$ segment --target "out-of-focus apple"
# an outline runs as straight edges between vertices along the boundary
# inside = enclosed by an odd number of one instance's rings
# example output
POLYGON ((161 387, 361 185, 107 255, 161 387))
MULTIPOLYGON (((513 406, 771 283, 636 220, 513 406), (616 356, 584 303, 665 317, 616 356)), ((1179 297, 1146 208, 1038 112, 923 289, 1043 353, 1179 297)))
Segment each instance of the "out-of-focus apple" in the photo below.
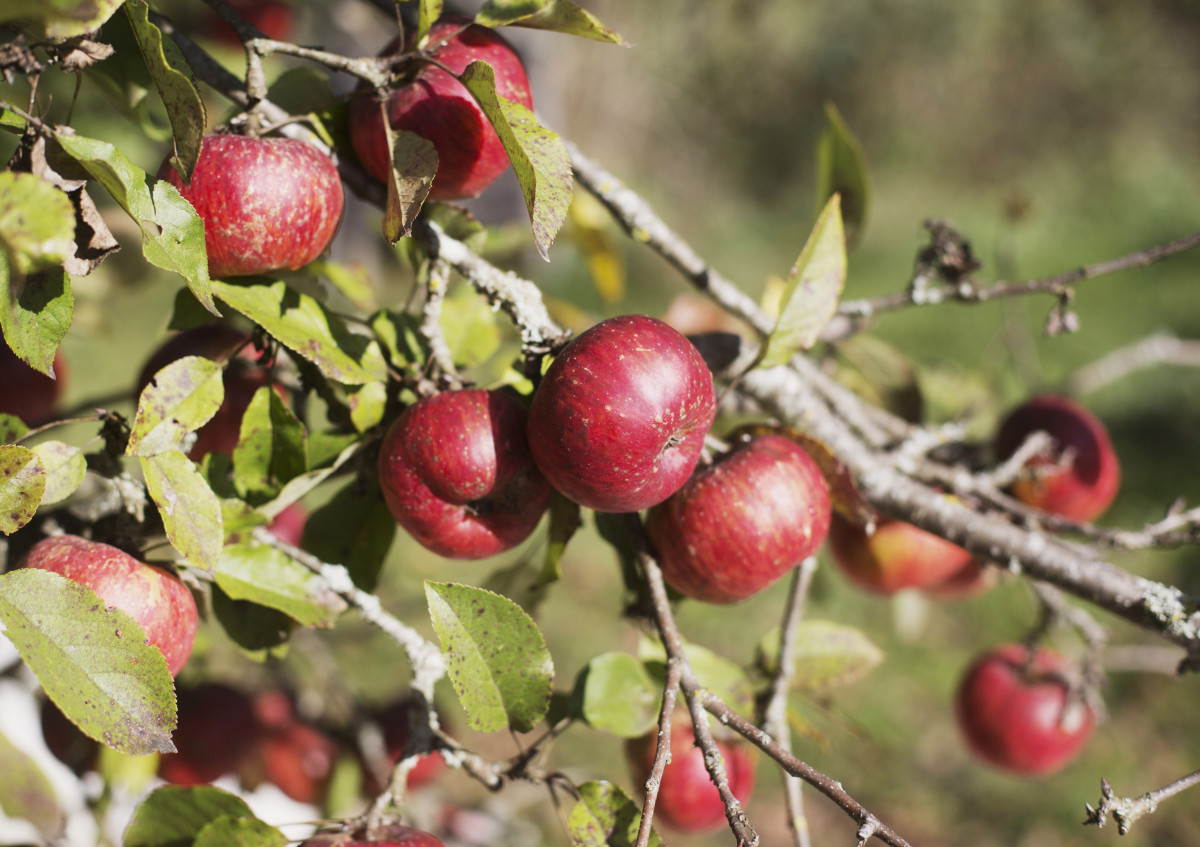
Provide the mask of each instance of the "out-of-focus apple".
MULTIPOLYGON (((406 697, 395 702, 374 717, 382 731, 387 762, 393 765, 403 756, 409 735, 409 702, 406 697)), ((408 774, 406 784, 409 790, 418 789, 434 780, 444 770, 445 763, 439 751, 420 756, 408 774)), ((364 786, 368 794, 375 795, 382 790, 381 776, 368 767, 364 767, 364 786)))
POLYGON ((141 562, 118 548, 72 535, 61 535, 42 539, 29 550, 21 566, 49 571, 73 580, 93 590, 107 606, 118 608, 130 615, 145 630, 148 642, 162 652, 172 676, 178 674, 190 655, 197 631, 198 610, 190 590, 175 576, 162 569, 141 562))
POLYGON ((177 727, 172 738, 178 752, 161 756, 159 763, 159 776, 167 782, 185 786, 192 786, 210 783, 226 773, 234 773, 254 754, 260 731, 251 700, 246 694, 235 688, 221 684, 211 683, 192 688, 179 688, 177 692, 178 708, 177 727))
MULTIPOLYGON (((411 77, 404 80, 389 96, 385 107, 392 130, 412 132, 430 141, 438 152, 438 169, 429 194, 430 200, 443 201, 476 196, 494 182, 509 166, 509 159, 498 136, 476 100, 458 79, 432 63, 417 61, 411 77)), ((505 39, 489 27, 473 24, 468 17, 450 15, 438 20, 430 30, 427 57, 458 75, 472 62, 482 60, 493 68, 497 94, 532 111, 533 105, 528 80, 519 57, 505 39)), ((350 132, 354 148, 364 168, 379 180, 386 180, 392 165, 379 100, 372 94, 364 94, 352 101, 350 109, 350 132)), ((381 55, 394 55, 400 47, 395 41, 385 48, 381 55)))
MULTIPOLYGON (((290 40, 295 21, 295 8, 282 0, 225 0, 235 13, 270 39, 282 41, 290 40)), ((205 34, 227 46, 239 48, 243 45, 234 30, 215 11, 206 8, 202 26, 205 34)))
POLYGON ((635 512, 660 503, 683 486, 695 467, 717 408, 711 375, 698 351, 686 338, 663 322, 643 314, 614 317, 595 325, 568 344, 551 365, 534 395, 529 420, 529 440, 535 463, 553 486, 577 504, 603 512, 635 512))
POLYGON ((264 776, 294 801, 312 804, 320 802, 328 787, 338 755, 338 745, 320 730, 308 723, 295 719, 267 732, 259 748, 264 776))
POLYGON ((943 583, 977 566, 971 553, 955 544, 906 522, 885 518, 878 521, 873 534, 868 535, 864 529, 835 514, 832 520, 829 537, 832 557, 843 573, 857 586, 876 593, 891 594, 906 588, 927 588, 943 583))
POLYGON ((781 436, 766 434, 736 446, 709 465, 698 470, 675 494, 649 511, 645 525, 667 583, 687 596, 713 603, 734 603, 758 593, 823 545, 830 525, 831 508, 829 488, 819 468, 799 444, 781 436))
POLYGON ((267 530, 284 542, 295 547, 300 547, 304 530, 308 517, 308 511, 298 503, 293 503, 281 510, 267 526, 267 530))
POLYGON ((67 366, 61 351, 55 354, 53 365, 55 378, 51 378, 29 366, 16 356, 0 336, 0 414, 9 414, 20 418, 26 425, 35 426, 44 423, 53 417, 58 402, 65 390, 67 378, 67 366))
POLYGON ((1055 395, 1040 395, 1031 399, 1011 412, 1001 425, 995 440, 995 450, 998 460, 1002 461, 1013 455, 1031 434, 1042 430, 1054 438, 1055 446, 1050 455, 1037 455, 1027 464, 1024 473, 1012 487, 1012 494, 1024 503, 1073 520, 1090 521, 1100 516, 1115 499, 1120 483, 1119 462, 1105 426, 1091 412, 1068 398, 1055 395))

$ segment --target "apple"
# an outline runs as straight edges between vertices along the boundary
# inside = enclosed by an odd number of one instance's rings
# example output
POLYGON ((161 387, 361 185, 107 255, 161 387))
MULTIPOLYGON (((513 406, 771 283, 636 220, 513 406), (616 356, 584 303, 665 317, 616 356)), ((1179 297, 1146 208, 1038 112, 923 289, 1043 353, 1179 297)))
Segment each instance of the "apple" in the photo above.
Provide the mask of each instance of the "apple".
POLYGON ((331 244, 343 212, 344 196, 337 169, 330 158, 311 143, 287 138, 205 134, 190 184, 186 184, 175 169, 165 162, 157 175, 176 187, 204 222, 209 271, 212 278, 265 273, 282 269, 296 269, 316 259, 331 244))
POLYGON ((267 530, 284 542, 295 547, 301 547, 304 529, 308 518, 308 511, 298 503, 293 503, 281 510, 267 526, 267 530))
MULTIPOLYGON (((295 11, 291 5, 281 0, 227 0, 230 7, 245 21, 259 30, 267 37, 274 40, 285 41, 290 39, 295 21, 295 11)), ((230 47, 241 48, 242 44, 234 30, 215 11, 206 8, 203 24, 203 29, 206 35, 230 47)))
POLYGON ((588 329, 566 346, 551 365, 534 394, 529 416, 529 441, 534 461, 553 487, 578 504, 603 512, 636 512, 662 502, 682 486, 694 470, 717 409, 711 376, 699 352, 685 337, 663 322, 641 314, 610 318, 588 329))
POLYGON ((79 776, 95 769, 99 750, 99 743, 86 735, 69 719, 65 716, 55 703, 47 697, 40 702, 40 721, 44 743, 51 753, 79 776))
POLYGON ((303 842, 299 847, 445 847, 442 841, 431 833, 402 825, 394 824, 381 827, 373 840, 362 840, 356 836, 362 833, 342 833, 318 835, 303 842))
POLYGON ((1046 394, 1034 397, 1012 411, 1002 423, 995 438, 995 450, 998 461, 1011 457, 1032 433, 1043 430, 1054 439, 1055 446, 1050 455, 1038 455, 1028 462, 1024 473, 1012 487, 1013 495, 1026 504, 1076 521, 1090 521, 1101 515, 1115 498, 1120 484, 1120 469, 1118 459, 1105 427, 1091 412, 1066 397, 1046 394))
POLYGON ((645 526, 667 583, 686 596, 713 603, 734 603, 758 593, 823 545, 830 526, 831 506, 828 485, 813 459, 798 444, 782 436, 766 434, 736 446, 709 465, 698 470, 677 492, 648 512, 645 526))
MULTIPOLYGON (((391 765, 397 763, 403 755, 407 744, 409 732, 409 700, 405 698, 395 702, 373 718, 382 730, 387 762, 391 765)), ((406 785, 409 790, 417 789, 433 781, 444 770, 445 764, 440 752, 435 751, 419 757, 416 763, 407 775, 406 785)), ((380 775, 373 772, 370 768, 364 767, 364 785, 368 794, 377 795, 382 789, 380 775)))
MULTIPOLYGON (((662 775, 655 810, 655 823, 660 821, 683 833, 700 833, 720 828, 726 821, 724 804, 705 767, 703 751, 695 743, 691 725, 684 720, 672 721, 670 737, 671 758, 662 775)), ((754 766, 744 746, 739 743, 716 740, 715 745, 723 761, 730 789, 739 801, 744 802, 750 798, 755 782, 754 766)), ((643 786, 652 770, 658 735, 654 732, 627 742, 626 750, 635 781, 643 786)))
POLYGON ((259 747, 262 768, 266 779, 275 785, 288 797, 298 802, 314 804, 321 801, 329 784, 338 755, 338 745, 316 727, 299 719, 292 719, 266 732, 259 747))
MULTIPOLYGON (((392 130, 413 132, 431 142, 438 153, 438 168, 429 195, 430 200, 445 201, 477 196, 497 179, 509 166, 509 159, 493 127, 470 92, 452 74, 434 64, 417 61, 410 76, 391 92, 385 105, 392 130)), ((532 110, 533 106, 528 79, 519 56, 506 40, 490 28, 472 23, 468 17, 449 15, 438 20, 430 30, 426 56, 458 75, 473 61, 484 61, 494 69, 497 94, 532 110)), ((378 179, 386 181, 392 165, 379 100, 373 93, 357 96, 350 104, 350 132, 353 146, 364 168, 378 179)), ((383 56, 394 55, 400 47, 395 40, 381 51, 383 56)))
MULTIPOLYGON (((258 357, 249 343, 250 337, 239 329, 224 323, 211 323, 177 333, 157 349, 143 367, 138 379, 137 390, 140 394, 158 371, 180 358, 191 355, 221 361, 238 352, 228 363, 223 376, 224 400, 219 410, 197 433, 197 438, 188 455, 197 462, 210 452, 231 454, 239 439, 241 420, 257 389, 270 382, 269 370, 257 364, 258 357)), ((276 390, 286 399, 289 392, 277 383, 276 390)))
POLYGON ((141 562, 118 548, 72 535, 64 534, 43 539, 31 548, 21 562, 24 567, 46 570, 71 579, 95 592, 108 607, 116 607, 130 615, 144 630, 148 641, 162 653, 172 676, 178 675, 190 655, 197 631, 198 610, 190 590, 175 576, 162 569, 141 562))
POLYGON ((832 519, 829 536, 831 554, 834 561, 851 582, 863 589, 880 594, 891 594, 906 588, 928 588, 942 584, 978 567, 971 553, 947 540, 900 520, 879 517, 873 534, 868 535, 865 529, 835 514, 832 519))
POLYGON ((548 506, 551 490, 531 459, 525 432, 527 412, 523 404, 510 393, 473 388, 427 396, 404 410, 384 435, 378 466, 381 487, 386 504, 396 521, 424 547, 447 558, 479 559, 513 548, 530 535, 548 506))
POLYGON ((59 400, 65 390, 67 371, 65 360, 60 351, 56 353, 53 363, 54 379, 32 368, 17 356, 0 337, 0 414, 14 415, 30 426, 42 424, 52 418, 59 400))
POLYGON ((1067 679, 1071 667, 1065 657, 1048 648, 1038 648, 1031 653, 1027 646, 1006 643, 977 658, 961 681, 956 698, 956 717, 958 725, 971 751, 984 761, 1011 772, 1028 775, 1043 775, 1058 770, 1079 754, 1094 728, 1095 716, 1086 704, 1070 695, 1067 679))
POLYGON ((158 775, 168 783, 186 786, 192 786, 210 783, 226 773, 235 773, 254 752, 260 733, 251 698, 241 691, 223 684, 209 683, 193 688, 177 689, 178 710, 177 727, 172 738, 178 752, 160 756, 158 775))

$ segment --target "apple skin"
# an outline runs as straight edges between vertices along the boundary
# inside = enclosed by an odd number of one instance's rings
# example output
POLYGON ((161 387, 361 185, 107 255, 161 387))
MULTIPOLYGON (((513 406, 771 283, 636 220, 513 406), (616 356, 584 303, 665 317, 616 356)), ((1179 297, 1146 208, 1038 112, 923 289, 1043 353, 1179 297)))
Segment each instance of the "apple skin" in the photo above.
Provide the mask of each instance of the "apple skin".
POLYGON ((851 582, 865 590, 881 594, 892 594, 907 588, 929 588, 941 585, 979 567, 971 553, 947 540, 900 520, 885 518, 878 519, 874 533, 868 537, 864 529, 835 514, 832 519, 829 536, 831 554, 835 562, 851 582))
POLYGON ((330 158, 308 142, 285 138, 206 134, 190 183, 186 185, 172 166, 165 161, 157 176, 175 186, 204 221, 209 273, 214 278, 265 273, 282 269, 296 269, 316 259, 329 245, 337 231, 343 211, 344 197, 338 171, 330 158))
POLYGON ((178 708, 177 727, 172 738, 178 752, 160 756, 158 775, 167 782, 185 787, 210 783, 226 773, 235 773, 252 756, 261 733, 251 699, 239 690, 222 684, 210 683, 193 688, 181 688, 177 690, 178 708))
POLYGON ((956 695, 956 720, 969 748, 983 761, 1010 772, 1027 775, 1044 775, 1058 770, 1078 755, 1089 738, 1095 724, 1095 717, 1087 706, 1078 702, 1068 703, 1068 689, 1064 676, 1070 669, 1068 660, 1049 648, 1037 648, 1031 657, 1027 646, 1006 643, 980 656, 968 670, 961 682, 956 695))
POLYGON ((141 562, 118 548, 72 535, 61 535, 42 539, 29 550, 22 562, 22 566, 50 571, 73 580, 91 589, 110 607, 116 607, 130 615, 144 630, 148 641, 162 652, 172 677, 178 674, 190 656, 197 630, 198 610, 190 590, 175 576, 166 571, 141 562))
MULTIPOLYGON (((269 371, 257 364, 257 357, 247 334, 229 324, 213 323, 178 332, 158 348, 144 366, 138 378, 137 391, 139 395, 157 372, 178 359, 190 355, 216 360, 226 359, 237 350, 238 354, 226 367, 223 377, 225 398, 217 413, 198 431, 196 440, 188 455, 197 462, 210 452, 231 454, 239 440, 241 420, 256 391, 269 382, 269 371)), ((276 389, 286 401, 288 392, 276 383, 276 389)))
POLYGON ((306 509, 298 503, 293 503, 283 509, 267 526, 267 530, 284 542, 295 547, 300 547, 302 542, 304 529, 309 515, 306 509))
POLYGON ((1100 516, 1114 500, 1119 489, 1121 473, 1118 459, 1104 424, 1088 410, 1066 397, 1046 394, 1034 397, 1012 411, 1000 426, 995 441, 995 451, 998 461, 1006 460, 1021 446, 1029 435, 1038 430, 1046 431, 1056 442, 1054 457, 1036 456, 1027 467, 1027 473, 1012 486, 1013 495, 1026 504, 1076 521, 1090 521, 1100 516), (1069 466, 1055 473, 1051 470, 1066 450, 1074 453, 1069 466))
POLYGON ((643 314, 610 318, 588 329, 567 345, 548 369, 534 395, 529 415, 529 443, 535 462, 552 486, 579 505, 603 512, 637 512, 660 503, 682 487, 694 469, 717 410, 712 378, 701 356, 689 340, 663 322, 643 314))
MULTIPOLYGON (((655 819, 682 833, 704 833, 720 828, 726 821, 724 805, 705 767, 703 751, 695 743, 691 725, 683 719, 672 722, 670 738, 671 758, 663 772, 655 809, 655 819)), ((730 789, 740 802, 747 802, 753 791, 756 776, 753 763, 743 744, 716 740, 715 744, 723 760, 730 789)), ((636 783, 643 787, 652 769, 658 734, 652 733, 627 742, 626 751, 636 783)))
POLYGON ((17 356, 0 336, 0 414, 14 415, 27 425, 34 426, 47 422, 53 417, 59 400, 65 390, 68 374, 65 360, 60 351, 56 353, 53 363, 54 379, 32 368, 17 356))
POLYGON ((511 549, 529 537, 548 505, 551 489, 531 459, 525 433, 527 412, 522 402, 506 392, 475 389, 446 392, 422 399, 405 409, 389 428, 383 440, 379 460, 379 476, 384 499, 395 520, 428 550, 451 559, 479 559, 511 549))
MULTIPOLYGON (((388 120, 393 130, 414 132, 431 142, 438 152, 438 169, 429 194, 429 200, 444 201, 478 196, 509 167, 509 159, 498 136, 472 94, 455 78, 432 64, 418 64, 415 76, 390 93, 387 103, 388 120)), ((470 18, 450 14, 438 20, 431 29, 428 43, 433 48, 429 56, 459 75, 472 61, 483 60, 494 69, 498 95, 532 110, 533 102, 525 70, 515 50, 493 29, 472 23, 470 18)), ((378 180, 387 181, 391 163, 379 102, 374 93, 356 97, 350 104, 350 132, 353 146, 363 167, 378 180)), ((395 55, 399 46, 394 40, 380 55, 395 55)))
POLYGON ((686 596, 712 603, 735 603, 760 592, 823 545, 829 530, 831 515, 829 488, 816 463, 798 444, 781 436, 767 434, 738 445, 706 467, 697 470, 681 489, 648 512, 645 526, 667 583, 686 596))

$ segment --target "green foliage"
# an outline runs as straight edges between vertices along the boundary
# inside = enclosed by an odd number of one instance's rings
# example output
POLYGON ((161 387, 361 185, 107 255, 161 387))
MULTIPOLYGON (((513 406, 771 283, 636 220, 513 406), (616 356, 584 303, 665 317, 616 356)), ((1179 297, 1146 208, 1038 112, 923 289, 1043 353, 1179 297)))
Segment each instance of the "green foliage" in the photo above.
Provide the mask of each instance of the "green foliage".
POLYGON ((252 819, 253 813, 244 801, 224 790, 209 786, 189 787, 163 786, 151 793, 137 808, 123 835, 123 844, 127 847, 194 847, 207 827, 221 821, 252 819))
POLYGON ((625 653, 612 652, 599 655, 590 661, 576 680, 576 691, 580 696, 582 716, 593 728, 603 730, 625 738, 637 738, 649 732, 657 722, 661 695, 660 688, 641 661, 625 653))
POLYGON ((168 538, 173 546, 194 566, 211 571, 219 558, 224 540, 223 518, 220 502, 207 481, 190 459, 177 449, 171 449, 152 455, 139 458, 148 493, 158 508, 168 538))
POLYGON ((82 484, 86 473, 86 461, 80 449, 60 441, 50 440, 41 442, 33 446, 32 450, 38 457, 45 472, 45 490, 41 497, 39 505, 51 505, 65 500, 82 484))
MULTIPOLYGON (((570 812, 567 825, 573 847, 633 847, 637 842, 637 835, 641 820, 641 810, 620 787, 604 781, 584 783, 579 789, 580 798, 570 812)), ((657 833, 652 830, 647 847, 657 847, 662 843, 657 833)))
POLYGON ((35 760, 11 741, 4 733, 0 731, 0 811, 10 818, 24 819, 32 823, 40 834, 49 840, 61 829, 64 814, 55 795, 54 788, 35 760))
POLYGON ((170 450, 178 450, 185 435, 196 431, 211 419, 224 401, 223 371, 220 363, 200 356, 186 356, 172 362, 156 373, 141 393, 126 452, 130 456, 152 456, 170 450))
POLYGON ((509 727, 517 731, 529 731, 544 716, 549 704, 554 671, 551 657, 540 631, 530 616, 511 600, 495 593, 470 586, 426 581, 425 588, 431 618, 449 668, 450 680, 467 714, 469 725, 478 731, 493 732, 509 727))
POLYGON ((865 155, 857 138, 851 133, 839 111, 832 103, 826 103, 825 110, 827 125, 817 145, 817 208, 824 208, 835 194, 840 197, 847 249, 853 249, 861 238, 869 210, 871 190, 865 155))
POLYGON ((9 272, 23 277, 34 271, 61 265, 72 252, 75 226, 73 208, 65 193, 32 174, 4 172, 0 174, 0 249, 6 252, 9 272))
POLYGON ((22 446, 0 444, 0 532, 10 534, 24 526, 31 520, 46 491, 47 483, 47 473, 42 461, 34 451, 22 446))
POLYGON ((476 15, 475 22, 489 26, 513 25, 562 33, 608 43, 625 44, 621 36, 601 23, 595 16, 569 0, 488 0, 476 15))
POLYGON ((176 721, 174 690, 165 659, 156 647, 149 645, 140 626, 126 612, 106 607, 92 590, 63 576, 38 569, 20 569, 0 576, 0 616, 8 637, 55 704, 88 736, 129 755, 175 751, 169 738, 176 721))
POLYGON ((310 570, 278 550, 265 544, 237 544, 224 547, 214 573, 215 582, 230 599, 246 600, 284 613, 304 626, 332 627, 338 617, 346 608, 346 603, 310 570))
MULTIPOLYGON (((796 628, 794 648, 794 662, 790 672, 793 688, 820 691, 850 684, 863 678, 885 658, 882 652, 859 628, 830 621, 805 620, 796 628)), ((760 665, 767 674, 776 673, 779 661, 779 629, 774 629, 764 635, 759 648, 760 665)))
POLYGON ((60 268, 34 273, 26 279, 14 273, 9 266, 6 251, 0 249, 0 332, 9 346, 19 357, 36 370, 48 375, 53 373, 54 355, 71 324, 74 303, 69 278, 60 268))
POLYGON ((232 454, 235 486, 248 502, 259 503, 276 497, 284 485, 307 471, 306 429, 289 408, 273 386, 265 385, 256 390, 242 418, 238 443, 232 454))

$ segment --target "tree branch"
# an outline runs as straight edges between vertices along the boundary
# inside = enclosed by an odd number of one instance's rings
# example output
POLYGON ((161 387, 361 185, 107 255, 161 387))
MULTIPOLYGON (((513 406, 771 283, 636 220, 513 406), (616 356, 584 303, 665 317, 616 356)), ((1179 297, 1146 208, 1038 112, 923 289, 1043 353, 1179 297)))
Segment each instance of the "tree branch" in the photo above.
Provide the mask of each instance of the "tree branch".
POLYGON ((1200 783, 1200 771, 1196 771, 1164 787, 1135 798, 1116 798, 1107 779, 1102 779, 1102 795, 1098 807, 1094 809, 1090 804, 1085 804, 1088 816, 1084 824, 1103 828, 1110 813, 1117 822, 1119 834, 1125 835, 1139 818, 1155 812, 1160 802, 1200 783))

